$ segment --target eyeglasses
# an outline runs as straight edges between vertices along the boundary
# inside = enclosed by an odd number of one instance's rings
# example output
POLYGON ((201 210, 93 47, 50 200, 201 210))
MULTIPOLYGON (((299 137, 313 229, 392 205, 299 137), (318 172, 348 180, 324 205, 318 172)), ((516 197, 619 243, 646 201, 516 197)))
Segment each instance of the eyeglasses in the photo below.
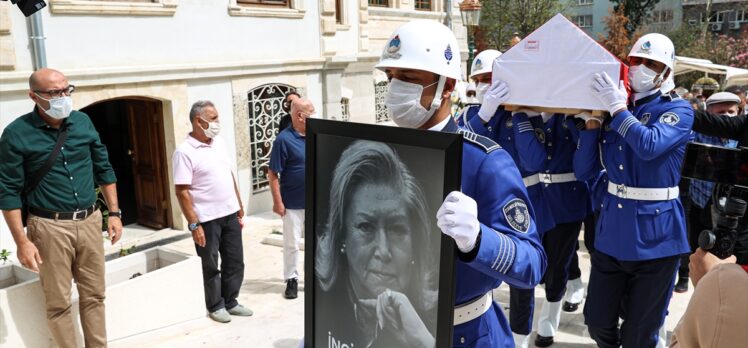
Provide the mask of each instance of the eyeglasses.
POLYGON ((34 90, 35 93, 40 94, 44 94, 49 96, 52 98, 59 98, 63 96, 70 96, 75 90, 75 86, 73 85, 68 85, 68 86, 62 89, 56 90, 40 91, 42 90, 34 90))

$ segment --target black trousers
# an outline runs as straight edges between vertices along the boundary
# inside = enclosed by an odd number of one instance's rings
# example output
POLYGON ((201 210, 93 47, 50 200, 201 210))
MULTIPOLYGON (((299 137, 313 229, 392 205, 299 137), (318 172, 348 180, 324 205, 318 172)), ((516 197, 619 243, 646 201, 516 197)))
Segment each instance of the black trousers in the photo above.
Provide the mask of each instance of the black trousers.
POLYGON ((656 347, 659 329, 664 322, 672 292, 680 255, 644 261, 622 261, 601 252, 594 252, 592 256, 592 267, 584 310, 585 322, 591 336, 601 348, 625 347, 648 348, 656 347), (618 326, 619 316, 624 320, 620 330, 618 326))
POLYGON ((691 253, 683 254, 681 257, 681 261, 679 269, 679 277, 685 278, 689 278, 689 260, 690 254, 694 252, 699 247, 698 242, 698 236, 703 230, 712 228, 711 207, 711 201, 709 201, 703 209, 694 203, 691 202, 686 212, 687 218, 687 231, 689 244, 691 249, 691 253))
POLYGON ((206 307, 210 313, 222 308, 231 309, 238 304, 236 299, 242 284, 244 274, 243 251, 241 229, 236 213, 206 222, 202 222, 201 225, 205 234, 206 246, 202 247, 195 245, 197 253, 201 258, 206 307), (219 254, 221 260, 219 269, 219 254))
POLYGON ((563 298, 565 291, 566 283, 569 278, 569 269, 575 250, 577 243, 582 221, 559 224, 554 228, 544 234, 543 239, 543 245, 547 255, 548 265, 545 273, 543 277, 543 283, 545 284, 546 298, 549 302, 558 302, 563 298))
POLYGON ((529 335, 532 330, 532 325, 534 309, 534 299, 535 289, 523 289, 515 288, 510 286, 510 311, 509 315, 510 327, 513 333, 521 335, 529 335))
MULTIPOLYGON (((588 215, 583 222, 584 230, 584 243, 590 255, 594 250, 594 236, 596 225, 596 216, 594 213, 588 215)), ((577 241, 575 248, 569 268, 569 280, 577 279, 581 277, 581 270, 579 266, 579 263, 577 251, 579 250, 579 241, 577 241)))

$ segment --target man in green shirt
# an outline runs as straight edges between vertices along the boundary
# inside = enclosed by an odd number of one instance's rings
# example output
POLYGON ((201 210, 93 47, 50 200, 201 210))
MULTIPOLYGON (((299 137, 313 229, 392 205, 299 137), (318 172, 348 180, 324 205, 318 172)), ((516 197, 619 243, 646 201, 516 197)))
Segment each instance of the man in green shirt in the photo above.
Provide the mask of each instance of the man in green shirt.
POLYGON ((71 311, 71 280, 75 279, 80 297, 80 314, 86 347, 103 347, 107 346, 105 320, 105 263, 101 231, 102 215, 95 205, 96 197, 94 185, 100 186, 109 209, 108 232, 113 245, 122 235, 121 211, 118 206, 114 172, 108 160, 108 154, 88 116, 81 112, 72 110, 71 94, 75 89, 61 72, 50 69, 41 69, 31 74, 29 97, 36 103, 33 111, 20 117, 7 126, 0 137, 0 209, 16 243, 18 257, 23 266, 39 273, 43 291, 45 295, 48 324, 57 345, 64 348, 77 346, 74 322, 71 311), (50 157, 59 136, 65 130, 67 136, 51 168, 30 192, 23 191, 50 157), (29 208, 26 233, 24 233, 21 209, 23 200, 29 208))

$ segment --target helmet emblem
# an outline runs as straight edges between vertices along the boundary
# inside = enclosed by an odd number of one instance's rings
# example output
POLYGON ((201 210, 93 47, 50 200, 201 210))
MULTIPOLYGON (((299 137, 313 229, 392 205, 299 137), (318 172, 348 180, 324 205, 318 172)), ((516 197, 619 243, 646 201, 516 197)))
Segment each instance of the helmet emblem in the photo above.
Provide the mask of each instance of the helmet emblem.
POLYGON ((641 47, 641 51, 648 52, 651 50, 651 42, 649 41, 647 41, 643 43, 641 47))
POLYGON ((391 39, 384 51, 382 59, 399 59, 402 55, 398 53, 401 47, 401 41, 399 35, 397 35, 391 39))
POLYGON ((449 64, 453 57, 453 54, 450 45, 448 44, 444 52, 444 56, 447 61, 447 64, 449 64))
POLYGON ((475 69, 477 70, 481 70, 483 68, 482 63, 483 62, 479 59, 476 60, 475 69))

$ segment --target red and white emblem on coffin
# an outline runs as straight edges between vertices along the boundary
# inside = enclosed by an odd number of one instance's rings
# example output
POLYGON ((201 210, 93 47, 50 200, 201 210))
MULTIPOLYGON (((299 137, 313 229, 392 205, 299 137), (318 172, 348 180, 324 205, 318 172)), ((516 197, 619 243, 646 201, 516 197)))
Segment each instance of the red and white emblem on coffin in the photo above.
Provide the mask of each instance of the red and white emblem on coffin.
POLYGON ((558 14, 544 24, 495 60, 492 75, 494 81, 499 80, 505 81, 510 86, 511 96, 505 104, 512 105, 565 109, 598 110, 607 110, 605 106, 592 94, 592 74, 606 72, 615 81, 624 81, 628 89, 628 67, 563 15, 558 14))

